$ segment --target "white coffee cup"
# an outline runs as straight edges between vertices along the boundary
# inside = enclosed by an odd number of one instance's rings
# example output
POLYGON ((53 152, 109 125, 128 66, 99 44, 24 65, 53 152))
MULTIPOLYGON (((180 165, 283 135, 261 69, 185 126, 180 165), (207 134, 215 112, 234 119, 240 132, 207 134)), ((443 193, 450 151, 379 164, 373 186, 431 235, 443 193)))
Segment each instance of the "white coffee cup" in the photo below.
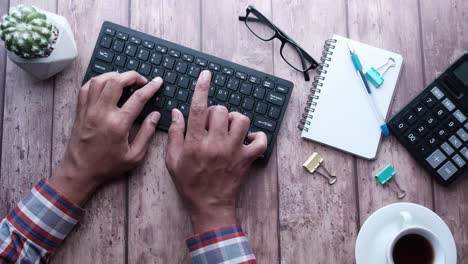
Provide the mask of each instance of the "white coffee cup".
POLYGON ((432 245, 434 255, 433 264, 446 264, 445 252, 443 248, 439 238, 431 231, 421 226, 415 225, 413 222, 413 218, 410 213, 406 211, 403 211, 399 213, 401 218, 400 227, 400 231, 392 238, 388 244, 387 251, 387 264, 394 264, 393 257, 393 252, 395 244, 404 236, 410 234, 416 234, 422 236, 432 245))

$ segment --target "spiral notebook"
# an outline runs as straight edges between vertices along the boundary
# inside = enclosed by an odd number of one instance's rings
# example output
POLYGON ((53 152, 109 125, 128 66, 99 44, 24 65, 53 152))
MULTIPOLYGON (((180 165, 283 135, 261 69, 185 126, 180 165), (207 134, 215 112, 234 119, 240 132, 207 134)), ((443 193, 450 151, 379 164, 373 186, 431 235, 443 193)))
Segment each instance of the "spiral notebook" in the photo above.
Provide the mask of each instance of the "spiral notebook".
POLYGON ((334 34, 332 39, 325 42, 321 66, 317 69, 318 76, 315 77, 303 116, 299 126, 302 131, 301 137, 324 144, 367 159, 375 159, 381 135, 381 131, 373 113, 365 91, 351 61, 347 42, 351 42, 363 65, 364 72, 368 71, 371 66, 375 68, 385 63, 391 56, 395 61, 395 67, 391 68, 383 75, 384 83, 378 88, 371 86, 372 94, 381 113, 387 116, 398 80, 403 60, 401 55, 351 40, 334 34))

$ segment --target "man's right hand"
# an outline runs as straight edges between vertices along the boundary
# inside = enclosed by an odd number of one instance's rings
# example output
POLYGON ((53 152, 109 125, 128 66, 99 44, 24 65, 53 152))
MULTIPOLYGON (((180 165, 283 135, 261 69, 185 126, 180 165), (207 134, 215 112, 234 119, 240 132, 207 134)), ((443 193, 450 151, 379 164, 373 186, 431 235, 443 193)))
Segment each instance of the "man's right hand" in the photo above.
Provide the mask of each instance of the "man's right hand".
POLYGON ((251 165, 267 148, 267 136, 262 132, 252 133, 247 136, 251 142, 248 146, 243 144, 245 138, 248 132, 250 122, 247 116, 234 112, 229 113, 225 106, 217 106, 207 107, 208 94, 211 77, 210 71, 203 71, 199 77, 192 100, 186 135, 184 138, 185 125, 184 117, 180 111, 175 108, 172 112, 172 123, 169 129, 169 139, 166 156, 166 165, 179 193, 186 203, 190 211, 194 228, 197 233, 236 223, 235 211, 236 201, 242 181, 251 165))

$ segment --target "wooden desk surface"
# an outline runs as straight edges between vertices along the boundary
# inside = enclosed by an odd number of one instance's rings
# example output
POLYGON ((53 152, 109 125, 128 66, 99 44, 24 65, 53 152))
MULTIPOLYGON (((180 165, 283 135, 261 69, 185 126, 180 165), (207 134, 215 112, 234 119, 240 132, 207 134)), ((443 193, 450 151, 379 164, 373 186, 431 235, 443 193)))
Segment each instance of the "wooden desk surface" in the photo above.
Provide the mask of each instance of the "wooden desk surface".
MULTIPOLYGON (((252 169, 249 179, 242 192, 238 209, 240 220, 261 263, 332 263, 354 263, 355 240, 360 227, 372 212, 386 205, 399 201, 389 189, 380 187, 372 176, 385 165, 392 163, 398 172, 398 181, 409 192, 403 201, 418 203, 434 210, 446 221, 455 237, 459 263, 468 263, 468 179, 462 179, 448 189, 435 183, 393 137, 381 144, 376 161, 367 161, 300 139, 296 126, 304 105, 310 85, 280 58, 278 41, 266 43, 254 37, 236 17, 244 14, 247 4, 253 4, 299 43, 316 58, 320 57, 324 40, 336 33, 403 54, 404 65, 391 113, 395 113, 439 73, 468 49, 468 1, 464 0, 335 0, 247 1, 223 0, 103 0, 97 1, 11 0, 0 2, 0 13, 21 2, 31 3, 66 17, 72 26, 79 49, 79 57, 68 69, 49 80, 41 82, 34 80, 6 58, 3 48, 0 54, 0 108, 3 112, 2 129, 0 192, 0 217, 4 216, 40 178, 48 177, 63 153, 75 112, 77 94, 102 22, 109 20, 291 80, 296 84, 273 155, 267 167, 252 169), (327 186, 321 177, 307 174, 300 164, 314 151, 321 153, 332 171, 340 177, 333 187, 327 186)), ((57 263, 188 263, 189 259, 183 240, 191 235, 191 226, 163 162, 167 137, 166 133, 158 132, 143 165, 131 173, 130 177, 101 189, 86 207, 87 212, 79 227, 73 232, 53 259, 57 263)))

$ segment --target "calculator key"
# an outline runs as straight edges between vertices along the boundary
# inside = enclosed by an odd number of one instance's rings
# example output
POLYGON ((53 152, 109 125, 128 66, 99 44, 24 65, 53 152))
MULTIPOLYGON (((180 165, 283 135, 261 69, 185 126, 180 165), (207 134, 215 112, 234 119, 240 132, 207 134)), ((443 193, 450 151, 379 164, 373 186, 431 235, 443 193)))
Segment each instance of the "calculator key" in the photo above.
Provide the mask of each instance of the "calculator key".
POLYGON ((404 118, 408 124, 412 125, 413 124, 416 122, 416 118, 414 114, 410 111, 409 111, 404 114, 404 118))
POLYGON ((414 109, 415 111, 418 116, 423 116, 427 111, 425 107, 421 104, 419 104, 415 106, 414 109))
POLYGON ((461 149, 460 153, 462 154, 464 158, 468 160, 468 149, 467 147, 463 147, 465 148, 461 149))
POLYGON ((466 116, 459 110, 458 110, 453 113, 453 114, 457 120, 461 123, 465 122, 466 118, 466 116))
POLYGON ((449 142, 456 148, 454 149, 459 149, 462 145, 462 144, 459 138, 454 135, 453 135, 449 138, 449 142))
POLYGON ((460 155, 456 154, 456 155, 452 157, 452 159, 458 167, 462 168, 466 163, 465 161, 460 155))
POLYGON ((436 102, 434 97, 430 95, 427 95, 423 100, 425 104, 428 108, 432 108, 435 104, 436 102))
POLYGON ((426 137, 426 142, 433 148, 437 147, 438 143, 439 143, 439 139, 435 135, 431 135, 431 136, 426 137))
POLYGON ((441 146, 441 147, 448 156, 449 156, 454 153, 454 149, 446 142, 444 142, 441 146))
POLYGON ((453 118, 449 118, 446 124, 447 128, 451 131, 454 131, 457 127, 457 126, 453 118))
POLYGON ((417 126, 416 130, 418 131, 419 135, 423 136, 427 134, 428 130, 428 128, 423 124, 419 126, 417 126))
POLYGON ((450 99, 447 98, 443 100, 442 103, 447 109, 447 110, 451 112, 455 107, 455 106, 450 99))
POLYGON ((406 122, 399 120, 398 120, 394 122, 393 121, 393 126, 397 128, 401 134, 402 133, 409 127, 404 123, 406 122))
POLYGON ((426 122, 430 128, 432 128, 436 126, 437 124, 436 120, 433 116, 429 116, 428 118, 427 116, 426 122))
POLYGON ((424 156, 426 156, 429 152, 431 149, 426 145, 428 144, 423 143, 421 144, 417 147, 417 151, 423 155, 424 156))
POLYGON ((443 119, 447 114, 447 110, 446 109, 441 107, 437 107, 435 110, 436 117, 439 119, 443 119))
POLYGON ((439 100, 444 97, 444 95, 442 91, 436 86, 431 89, 431 93, 439 100))
POLYGON ((426 158, 426 160, 430 165, 432 168, 436 168, 437 167, 443 162, 446 160, 446 156, 438 149, 434 151, 430 156, 426 158))
POLYGON ((458 170, 453 164, 453 163, 449 161, 446 163, 437 171, 442 178, 446 180, 447 180, 457 172, 458 170))
POLYGON ((462 128, 461 128, 456 132, 458 136, 462 139, 463 142, 466 142, 468 139, 468 135, 466 131, 462 128))
POLYGON ((441 139, 445 139, 449 134, 447 130, 445 128, 441 127, 436 131, 436 133, 441 139))
POLYGON ((414 132, 409 132, 409 133, 405 135, 405 137, 410 144, 414 144, 419 140, 419 136, 414 132))

